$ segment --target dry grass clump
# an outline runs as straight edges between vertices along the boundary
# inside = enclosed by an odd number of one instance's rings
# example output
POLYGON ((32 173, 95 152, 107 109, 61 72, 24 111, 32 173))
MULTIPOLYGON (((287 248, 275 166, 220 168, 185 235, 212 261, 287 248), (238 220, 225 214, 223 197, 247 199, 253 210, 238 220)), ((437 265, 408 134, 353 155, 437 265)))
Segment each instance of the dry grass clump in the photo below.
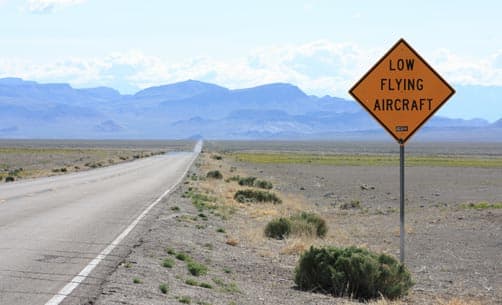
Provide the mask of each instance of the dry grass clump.
POLYGON ((269 222, 265 228, 265 236, 278 239, 283 239, 287 236, 291 235, 304 236, 313 236, 322 237, 326 236, 328 228, 324 219, 315 213, 307 212, 301 212, 301 213, 293 215, 287 218, 283 217, 277 218, 269 222))

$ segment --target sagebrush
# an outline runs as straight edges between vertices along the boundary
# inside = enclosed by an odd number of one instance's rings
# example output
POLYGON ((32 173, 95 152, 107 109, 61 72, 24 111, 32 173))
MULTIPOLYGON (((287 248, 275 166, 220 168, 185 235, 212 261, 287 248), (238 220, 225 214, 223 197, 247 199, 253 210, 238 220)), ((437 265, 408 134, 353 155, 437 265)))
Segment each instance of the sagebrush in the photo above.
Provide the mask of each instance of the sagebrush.
POLYGON ((320 237, 324 237, 327 233, 328 228, 324 219, 315 213, 305 212, 301 212, 301 213, 293 215, 287 218, 283 217, 274 219, 268 223, 265 229, 265 236, 273 238, 282 239, 290 235, 315 236, 320 237))
POLYGON ((240 190, 235 193, 234 198, 237 201, 241 203, 267 202, 271 202, 275 204, 279 204, 283 201, 273 193, 267 191, 263 191, 248 189, 244 190, 240 190))
POLYGON ((395 299, 407 294, 409 290, 414 284, 406 267, 391 256, 384 254, 378 254, 364 249, 353 247, 344 248, 328 247, 320 248, 312 247, 302 255, 295 270, 295 282, 301 290, 329 293, 335 296, 355 298, 362 300, 384 297, 390 299, 395 299))

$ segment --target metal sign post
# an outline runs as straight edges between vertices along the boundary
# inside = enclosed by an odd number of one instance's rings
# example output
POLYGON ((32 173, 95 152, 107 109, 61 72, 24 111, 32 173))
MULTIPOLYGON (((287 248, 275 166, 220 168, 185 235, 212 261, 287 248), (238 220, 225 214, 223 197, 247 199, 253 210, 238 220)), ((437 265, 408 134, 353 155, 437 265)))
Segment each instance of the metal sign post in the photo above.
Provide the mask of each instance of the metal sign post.
POLYGON ((405 228, 404 215, 405 209, 404 146, 407 141, 456 91, 403 39, 400 39, 353 87, 349 92, 396 140, 400 146, 400 261, 404 264, 405 254, 405 228))
POLYGON ((404 151, 405 153, 404 144, 400 144, 400 262, 404 264, 405 256, 405 200, 405 179, 404 166, 405 162, 404 160, 405 156, 404 151))

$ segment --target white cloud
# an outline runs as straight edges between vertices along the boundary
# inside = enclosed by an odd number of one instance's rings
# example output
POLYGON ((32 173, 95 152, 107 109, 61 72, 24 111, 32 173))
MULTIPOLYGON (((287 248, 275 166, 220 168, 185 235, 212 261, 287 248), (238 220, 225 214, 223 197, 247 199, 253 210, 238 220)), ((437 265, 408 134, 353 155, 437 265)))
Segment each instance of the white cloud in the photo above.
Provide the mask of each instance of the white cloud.
MULTIPOLYGON (((231 88, 241 88, 274 82, 289 82, 298 86, 309 94, 322 95, 326 94, 347 97, 349 88, 385 53, 386 49, 366 49, 350 43, 335 43, 327 41, 317 41, 305 44, 268 47, 257 49, 244 57, 221 60, 205 57, 194 58, 179 62, 172 62, 164 58, 148 55, 140 51, 133 51, 114 53, 102 58, 72 58, 51 62, 38 63, 27 60, 11 58, 0 59, 0 77, 15 76, 43 82, 68 82, 77 87, 99 86, 103 85, 113 87, 125 92, 131 93, 142 88, 191 79, 211 82, 231 88)), ((502 49, 483 59, 465 58, 447 50, 437 50, 425 59, 451 84, 502 85, 502 49)))
POLYGON ((71 6, 81 4, 87 0, 28 0, 26 6, 27 10, 33 13, 49 13, 59 8, 67 6, 71 6))

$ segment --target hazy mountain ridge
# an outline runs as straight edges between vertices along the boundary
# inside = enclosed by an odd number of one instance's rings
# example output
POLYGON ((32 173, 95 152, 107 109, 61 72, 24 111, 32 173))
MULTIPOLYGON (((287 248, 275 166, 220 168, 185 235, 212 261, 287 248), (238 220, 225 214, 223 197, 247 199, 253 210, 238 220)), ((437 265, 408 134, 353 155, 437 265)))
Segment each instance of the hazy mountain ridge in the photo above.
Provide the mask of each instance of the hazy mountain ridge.
MULTIPOLYGON (((216 85, 193 80, 172 84, 147 88, 132 95, 122 95, 112 88, 102 87, 76 90, 67 84, 41 84, 16 78, 0 79, 0 138, 178 138, 199 137, 222 139, 296 139, 379 138, 385 134, 374 120, 356 102, 329 96, 320 97, 307 95, 296 86, 285 83, 275 83, 250 88, 233 90, 216 85)), ((502 142, 502 119, 492 124, 483 119, 463 120, 434 116, 424 127, 423 135, 441 133, 443 138, 472 139, 480 138, 502 142)))

